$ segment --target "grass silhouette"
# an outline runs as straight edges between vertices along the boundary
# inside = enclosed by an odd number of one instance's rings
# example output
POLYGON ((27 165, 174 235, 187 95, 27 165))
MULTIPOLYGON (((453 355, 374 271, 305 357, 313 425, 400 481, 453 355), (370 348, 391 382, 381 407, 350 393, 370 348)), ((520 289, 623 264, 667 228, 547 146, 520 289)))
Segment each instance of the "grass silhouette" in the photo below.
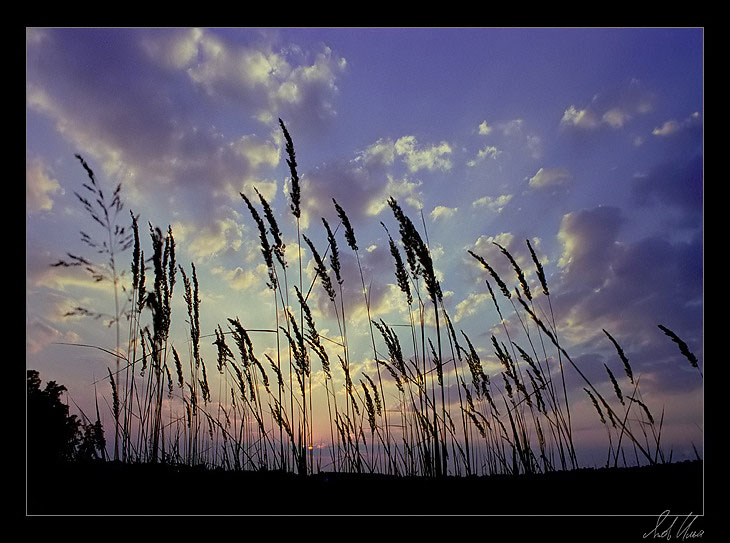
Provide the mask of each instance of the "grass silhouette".
MULTIPOLYGON (((543 266, 528 239, 527 244, 543 294, 531 292, 524 271, 506 248, 494 243, 515 272, 521 288, 510 289, 483 255, 468 252, 483 267, 485 287, 501 319, 507 342, 491 337, 491 348, 502 369, 486 373, 473 341, 449 318, 427 240, 393 197, 388 200, 399 236, 394 239, 385 223, 397 284, 409 323, 396 326, 371 313, 371 288, 365 282, 354 231, 344 209, 332 200, 340 223, 332 226, 323 218, 322 246, 300 231, 300 187, 293 141, 281 120, 291 177, 290 208, 296 224, 298 276, 290 287, 284 242, 272 209, 257 189, 258 202, 240 194, 257 228, 275 311, 270 329, 249 330, 237 318, 225 315, 211 335, 200 329, 200 288, 194 262, 187 269, 176 262, 176 245, 171 226, 166 233, 150 224, 151 258, 145 260, 137 217, 131 213, 131 234, 124 228, 114 229, 108 210, 102 219, 79 197, 95 219, 110 232, 109 268, 115 293, 122 274, 117 272, 118 254, 132 248, 128 349, 114 351, 115 371, 109 369, 115 434, 113 459, 119 461, 103 467, 69 467, 59 476, 79 479, 101 477, 148 477, 151 472, 171 481, 195 481, 203 468, 218 498, 230 495, 238 480, 253 485, 266 496, 267 481, 277 482, 273 500, 297 488, 296 476, 310 480, 312 496, 358 480, 363 495, 387 496, 386 485, 417 491, 422 480, 459 481, 468 486, 487 476, 504 496, 489 511, 505 514, 521 496, 508 485, 541 477, 577 497, 569 503, 540 503, 534 507, 599 511, 632 504, 621 492, 619 484, 599 470, 581 469, 576 450, 565 372, 572 370, 578 375, 608 437, 605 470, 645 468, 647 485, 654 485, 670 471, 691 487, 691 500, 697 499, 698 462, 672 466, 671 457, 662 447, 663 413, 658 419, 647 406, 627 357, 617 340, 604 329, 625 370, 625 379, 605 365, 610 384, 603 392, 589 380, 561 343, 543 266), (348 336, 343 272, 337 234, 344 231, 345 244, 354 252, 367 317, 376 373, 355 372, 348 336), (308 299, 317 282, 325 290, 338 324, 338 338, 320 335, 308 299), (187 353, 170 339, 173 297, 179 272, 189 332, 187 353), (220 388, 212 391, 208 374, 214 367, 201 356, 200 341, 215 335, 220 388), (315 409, 313 363, 322 368, 325 404, 315 409), (314 421, 326 420, 330 442, 315 454, 314 421), (304 284, 301 238, 316 264, 313 282, 304 284), (519 338, 507 329, 500 304, 510 304, 523 333, 519 338), (261 352, 254 343, 253 332, 275 335, 276 352, 261 352), (595 485, 591 507, 577 496, 595 485), (501 299, 493 291, 489 280, 496 282, 501 299), (250 479, 223 479, 222 473, 250 479), (611 499, 598 498, 602 488, 611 499)), ((658 325, 700 373, 699 361, 676 333, 658 325)), ((85 259, 71 255, 55 265, 83 265, 85 259)), ((102 194, 88 165, 79 157, 93 184, 88 189, 102 194)), ((109 207, 121 210, 119 186, 109 207)))

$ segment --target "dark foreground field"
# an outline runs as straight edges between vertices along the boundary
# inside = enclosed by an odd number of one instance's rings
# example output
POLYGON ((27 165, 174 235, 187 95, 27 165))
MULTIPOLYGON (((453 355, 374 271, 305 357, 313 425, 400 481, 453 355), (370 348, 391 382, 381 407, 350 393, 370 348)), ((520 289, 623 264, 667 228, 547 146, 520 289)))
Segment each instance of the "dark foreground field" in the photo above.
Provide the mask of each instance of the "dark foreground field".
POLYGON ((51 470, 29 469, 27 484, 27 515, 570 515, 639 515, 656 516, 668 510, 677 515, 702 514, 704 510, 704 484, 702 462, 681 462, 650 467, 610 469, 585 469, 532 476, 504 476, 432 479, 325 473, 303 478, 291 474, 208 471, 202 469, 120 464, 69 465, 51 470))

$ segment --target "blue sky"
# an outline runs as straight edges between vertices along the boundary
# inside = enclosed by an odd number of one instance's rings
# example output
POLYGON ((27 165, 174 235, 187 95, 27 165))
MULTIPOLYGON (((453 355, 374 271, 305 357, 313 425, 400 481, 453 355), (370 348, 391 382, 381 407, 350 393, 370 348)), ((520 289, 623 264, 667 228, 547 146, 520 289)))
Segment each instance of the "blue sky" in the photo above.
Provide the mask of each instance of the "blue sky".
MULTIPOLYGON (((485 273, 466 251, 481 253, 514 286, 514 272, 492 242, 500 242, 524 265, 534 290, 539 290, 525 241, 530 238, 545 267, 560 332, 571 354, 598 384, 607 385, 603 362, 621 370, 602 329, 612 332, 641 374, 644 399, 657 413, 666 408, 666 434, 680 456, 703 441, 702 381, 656 324, 672 328, 703 362, 703 29, 503 28, 205 28, 76 29, 28 28, 26 35, 26 365, 67 386, 75 401, 89 408, 95 379, 104 376, 111 361, 99 352, 58 343, 82 343, 114 348, 114 335, 101 321, 62 315, 78 304, 110 312, 110 292, 75 270, 49 267, 66 253, 89 254, 78 233, 94 229, 74 195, 87 179, 74 154, 82 155, 109 191, 120 182, 125 206, 140 215, 140 225, 172 226, 178 246, 178 260, 188 271, 194 262, 201 282, 201 326, 206 334, 236 315, 249 328, 271 328, 271 306, 256 228, 238 193, 259 189, 277 211, 291 248, 297 243, 288 207, 287 168, 278 118, 284 121, 293 139, 302 183, 302 231, 323 250, 327 241, 320 217, 337 224, 332 197, 347 211, 356 232, 373 311, 392 324, 407 320, 396 284, 382 220, 393 234, 398 229, 385 200, 392 195, 427 233, 446 306, 456 326, 470 333, 486 361, 492 355, 490 337, 502 329, 485 289, 485 273)), ((356 260, 351 253, 343 259, 355 341, 363 344, 361 369, 371 365, 356 260)), ((326 295, 316 287, 311 296, 322 333, 335 331, 326 295)), ((585 410, 586 441, 604 445, 605 436, 590 433, 596 413, 585 410)), ((589 405, 578 379, 570 377, 576 403, 589 405)), ((177 303, 180 345, 185 342, 184 303, 177 303)), ((311 256, 305 251, 306 274, 313 275, 311 256)), ((215 347, 205 345, 212 366, 215 347)))

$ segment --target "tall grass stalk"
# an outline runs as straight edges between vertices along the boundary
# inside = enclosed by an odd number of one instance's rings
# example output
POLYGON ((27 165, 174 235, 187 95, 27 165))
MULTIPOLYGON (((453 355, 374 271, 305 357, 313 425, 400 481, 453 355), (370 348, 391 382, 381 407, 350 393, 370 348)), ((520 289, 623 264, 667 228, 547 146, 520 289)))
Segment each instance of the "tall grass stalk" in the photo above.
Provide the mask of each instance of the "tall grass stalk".
MULTIPOLYGON (((92 278, 95 282, 110 281, 112 286, 114 313, 106 325, 114 326, 116 337, 115 376, 120 372, 121 334, 120 322, 125 310, 120 304, 119 296, 120 282, 125 272, 117 270, 117 256, 130 248, 133 242, 132 235, 125 226, 121 226, 118 221, 119 215, 124 207, 121 197, 121 184, 118 184, 112 193, 111 200, 107 199, 92 169, 80 154, 74 155, 87 173, 89 183, 82 183, 86 198, 74 190, 74 194, 92 220, 102 228, 105 239, 99 240, 81 230, 81 241, 97 254, 105 258, 99 263, 71 253, 67 253, 68 260, 59 260, 51 266, 56 267, 82 267, 92 278)), ((78 315, 100 318, 106 315, 81 307, 77 307, 65 314, 69 316, 78 315)), ((119 421, 115 417, 115 460, 119 460, 119 441, 121 427, 119 421)))

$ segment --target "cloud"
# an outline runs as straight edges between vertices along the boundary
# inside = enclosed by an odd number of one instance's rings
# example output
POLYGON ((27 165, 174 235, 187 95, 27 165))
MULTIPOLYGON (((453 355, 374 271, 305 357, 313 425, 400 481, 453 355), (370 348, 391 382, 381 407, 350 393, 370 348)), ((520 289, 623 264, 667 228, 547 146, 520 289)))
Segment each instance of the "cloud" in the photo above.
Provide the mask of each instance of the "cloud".
POLYGON ((472 202, 472 208, 478 208, 485 207, 493 212, 500 213, 503 209, 512 199, 514 195, 508 194, 503 194, 497 197, 484 196, 472 202))
POLYGON ((630 114, 620 108, 616 107, 609 110, 604 113, 601 119, 603 123, 607 124, 613 128, 621 128, 627 122, 632 118, 630 114))
POLYGON ((578 213, 566 221, 561 230, 562 239, 570 238, 574 243, 565 246, 563 260, 569 260, 558 287, 551 290, 558 295, 552 302, 557 311, 561 337, 572 344, 582 343, 587 350, 604 350, 609 357, 616 354, 601 332, 607 329, 620 343, 629 357, 635 374, 642 374, 642 383, 660 392, 672 388, 691 389, 700 385, 689 377, 691 369, 674 345, 663 337, 657 326, 671 320, 670 327, 689 343, 701 357, 703 325, 702 308, 702 240, 699 234, 689 241, 672 242, 655 235, 629 243, 619 241, 616 214, 609 209, 596 208, 578 213))
POLYGON ((406 135, 395 140, 381 138, 358 154, 354 161, 369 169, 380 168, 394 165, 396 157, 400 159, 410 173, 415 173, 421 170, 435 171, 437 170, 446 171, 452 168, 452 163, 449 157, 452 153, 452 146, 444 141, 437 144, 424 145, 420 144, 414 135, 406 135))
POLYGON ((210 272, 219 277, 232 289, 238 291, 264 290, 268 276, 266 265, 262 263, 256 266, 247 266, 245 268, 238 266, 233 269, 228 269, 218 266, 212 268, 210 272))
POLYGON ((524 119, 510 119, 489 124, 485 121, 478 125, 476 132, 481 136, 489 136, 493 142, 488 145, 484 145, 476 151, 476 156, 467 162, 467 166, 474 167, 489 158, 495 160, 504 154, 508 156, 521 154, 526 152, 530 158, 537 159, 542 155, 542 138, 537 134, 527 128, 524 119))
POLYGON ((53 206, 53 195, 64 193, 59 182, 49 173, 48 169, 41 158, 36 157, 30 160, 26 165, 26 208, 29 213, 40 211, 50 211, 53 206))
POLYGON ((236 153, 244 158, 252 168, 257 169, 262 166, 272 168, 279 164, 281 149, 270 140, 265 140, 255 135, 243 135, 236 142, 232 142, 231 145, 236 153))
POLYGON ((405 136, 395 140, 382 138, 358 152, 352 160, 340 160, 323 164, 300 175, 302 180, 302 224, 306 226, 320 217, 331 218, 334 211, 332 203, 333 197, 343 207, 355 228, 364 220, 380 214, 386 209, 388 199, 392 197, 417 209, 423 209, 422 180, 413 178, 412 174, 422 171, 447 170, 451 168, 451 160, 447 158, 451 153, 451 148, 446 142, 430 145, 421 145, 414 136, 405 136))
MULTIPOLYGON (((574 212, 564 216, 558 236, 563 248, 558 265, 561 273, 555 289, 558 298, 552 302, 560 314, 561 335, 571 342, 587 342, 601 339, 601 331, 604 327, 618 338, 628 338, 646 353, 641 363, 655 365, 661 353, 670 358, 674 355, 657 332, 656 325, 664 319, 672 320, 680 334, 692 339, 697 344, 702 333, 702 240, 700 232, 689 240, 675 241, 656 235, 630 242, 622 241, 619 237, 627 218, 617 208, 600 207, 574 212)), ((666 369, 654 368, 662 373, 666 369)))
POLYGON ((465 319, 474 315, 480 310, 485 303, 489 300, 490 296, 486 291, 482 293, 471 293, 463 300, 456 305, 454 316, 454 322, 458 323, 465 319))
POLYGON ((194 259, 199 260, 208 259, 217 254, 229 250, 237 251, 242 245, 243 237, 243 230, 236 220, 232 218, 225 218, 216 220, 202 227, 191 227, 182 223, 177 223, 172 227, 176 241, 185 246, 187 250, 194 259))
POLYGON ((478 133, 481 135, 487 135, 491 133, 493 129, 490 125, 489 127, 486 120, 485 119, 478 127, 478 133))
POLYGON ((451 160, 447 157, 452 153, 451 147, 447 142, 443 142, 426 147, 420 147, 415 136, 405 136, 400 138, 394 143, 394 147, 396 154, 402 158, 411 173, 414 173, 422 169, 426 169, 430 171, 439 170, 450 170, 452 166, 451 160))
MULTIPOLYGON (((523 236, 508 232, 503 232, 494 236, 481 235, 469 250, 485 259, 510 290, 518 284, 516 272, 510 261, 495 243, 505 248, 512 256, 527 278, 528 284, 532 282, 533 268, 532 260, 523 236)), ((477 283, 483 283, 485 276, 492 283, 492 278, 479 262, 467 254, 464 258, 471 266, 477 283)), ((496 288, 493 282, 491 287, 496 288)), ((536 243, 532 246, 537 248, 536 243)))
POLYGON ((620 210, 614 207, 599 207, 589 210, 583 210, 569 213, 563 216, 558 234, 558 239, 562 245, 562 253, 558 262, 559 267, 564 268, 564 276, 568 281, 574 278, 579 279, 580 283, 592 285, 598 287, 604 282, 600 272, 595 270, 606 268, 602 264, 611 260, 612 254, 616 249, 616 238, 624 219, 620 210))
POLYGON ((399 202, 403 202, 418 210, 423 208, 423 194, 419 189, 423 183, 419 181, 412 181, 405 177, 401 179, 396 179, 388 174, 388 182, 380 193, 371 198, 367 208, 367 215, 379 215, 387 205, 387 199, 392 197, 399 202))
POLYGON ((139 42, 142 48, 148 56, 166 68, 173 70, 179 70, 187 68, 198 58, 198 49, 204 46, 204 31, 199 28, 192 28, 172 33, 164 33, 154 36, 145 37, 139 42))
POLYGON ((380 166, 388 166, 394 164, 395 154, 395 147, 392 141, 380 139, 374 143, 367 147, 364 151, 360 153, 356 160, 362 160, 365 167, 370 168, 380 166))
POLYGON ((471 160, 467 162, 467 166, 472 167, 479 163, 487 158, 496 159, 502 152, 495 146, 487 146, 478 151, 476 158, 471 160))
POLYGON ((607 126, 613 129, 621 129, 629 122, 638 116, 644 115, 652 111, 655 99, 654 94, 645 89, 640 81, 633 79, 626 83, 605 93, 595 95, 589 105, 582 107, 571 105, 565 110, 560 122, 562 127, 589 130, 595 130, 603 126, 607 126))
MULTIPOLYGON (((276 196, 278 184, 271 180, 281 159, 281 135, 274 115, 268 135, 256 135, 245 129, 226 133, 215 124, 231 125, 231 119, 220 119, 220 100, 239 99, 243 128, 255 124, 244 118, 252 111, 274 111, 286 116, 295 125, 305 126, 312 115, 321 121, 333 112, 333 101, 337 92, 335 81, 347 64, 327 47, 313 53, 284 46, 275 52, 273 44, 238 46, 218 36, 216 31, 193 29, 48 29, 28 44, 27 107, 30 115, 39 115, 53 122, 57 133, 87 160, 102 183, 121 183, 125 204, 144 216, 147 210, 156 210, 151 220, 166 224, 185 220, 204 237, 218 238, 230 216, 231 207, 239 209, 241 191, 250 192, 255 185, 269 201, 276 196), (133 72, 135 85, 128 84, 133 72)), ((27 200, 39 209, 49 205, 54 186, 34 169, 27 200)), ((202 241, 194 246, 196 256, 206 251, 202 241)), ((220 248, 217 240, 210 246, 214 252, 220 248)))
POLYGON ((554 168, 540 168, 536 174, 529 180, 529 186, 536 189, 560 187, 568 184, 573 181, 573 176, 567 168, 556 167, 554 168))
POLYGON ((702 156, 697 155, 688 159, 677 158, 658 165, 651 169, 648 173, 635 175, 632 181, 632 195, 635 203, 641 207, 666 206, 678 212, 677 217, 667 213, 662 214, 666 221, 672 222, 674 226, 683 226, 695 229, 700 227, 703 201, 703 163, 702 156))
POLYGON ((26 353, 30 355, 38 353, 48 346, 54 343, 80 343, 80 337, 75 332, 71 331, 62 332, 55 328, 40 320, 35 320, 26 326, 26 353))
POLYGON ((458 209, 457 207, 451 208, 444 206, 438 205, 432 210, 430 214, 431 218, 435 221, 443 219, 447 219, 454 216, 457 213, 458 209))
POLYGON ((656 127, 652 132, 652 135, 662 137, 671 136, 689 127, 695 126, 700 123, 700 116, 698 112, 696 112, 691 115, 682 121, 670 120, 663 123, 660 127, 656 127))
POLYGON ((569 126, 587 129, 592 129, 598 127, 600 123, 593 112, 588 109, 577 109, 575 106, 571 105, 565 111, 561 119, 560 124, 564 126, 569 126))
POLYGON ((254 109, 253 117, 265 122, 270 122, 283 115, 289 118, 293 112, 305 113, 311 121, 335 116, 333 97, 338 93, 336 81, 348 63, 326 46, 312 56, 296 46, 284 47, 275 51, 272 43, 261 42, 255 45, 240 45, 227 40, 213 31, 198 29, 184 29, 144 37, 141 41, 143 49, 150 59, 166 68, 183 72, 193 84, 199 87, 212 99, 242 102, 254 109))

